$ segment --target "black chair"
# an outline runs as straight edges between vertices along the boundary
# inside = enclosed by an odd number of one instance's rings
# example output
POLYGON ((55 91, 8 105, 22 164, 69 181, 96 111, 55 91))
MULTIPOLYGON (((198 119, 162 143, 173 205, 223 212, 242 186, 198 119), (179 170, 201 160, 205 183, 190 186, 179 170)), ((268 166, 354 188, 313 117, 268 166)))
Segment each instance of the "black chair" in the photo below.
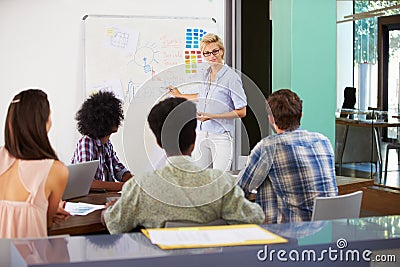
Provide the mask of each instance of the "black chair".
MULTIPOLYGON (((384 184, 386 184, 387 175, 388 163, 389 159, 388 157, 390 148, 391 149, 395 149, 399 150, 400 148, 400 143, 388 143, 386 148, 385 163, 385 169, 384 180, 384 184)), ((398 157, 398 161, 400 162, 400 157, 398 157)))
MULTIPOLYGON (((342 105, 342 109, 353 109, 355 108, 356 98, 356 88, 352 87, 346 87, 344 90, 344 101, 342 105)), ((352 119, 354 115, 352 114, 350 114, 350 116, 344 112, 341 112, 340 117, 345 118, 349 117, 352 119)))

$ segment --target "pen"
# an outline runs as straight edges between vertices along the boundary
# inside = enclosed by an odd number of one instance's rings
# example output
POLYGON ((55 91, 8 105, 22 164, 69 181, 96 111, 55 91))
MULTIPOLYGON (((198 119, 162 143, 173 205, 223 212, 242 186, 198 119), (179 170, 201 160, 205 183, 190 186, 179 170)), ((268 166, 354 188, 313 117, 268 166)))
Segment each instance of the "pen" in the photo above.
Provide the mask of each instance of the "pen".
POLYGON ((169 90, 171 93, 173 91, 174 87, 161 87, 161 88, 169 90))

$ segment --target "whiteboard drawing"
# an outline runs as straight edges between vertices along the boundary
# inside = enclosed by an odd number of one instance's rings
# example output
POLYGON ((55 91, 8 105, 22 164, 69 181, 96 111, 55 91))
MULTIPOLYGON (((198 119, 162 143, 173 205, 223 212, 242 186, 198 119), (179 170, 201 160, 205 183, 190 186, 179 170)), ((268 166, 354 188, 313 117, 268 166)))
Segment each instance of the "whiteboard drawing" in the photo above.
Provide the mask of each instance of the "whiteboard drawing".
POLYGON ((124 48, 128 45, 129 35, 128 33, 117 32, 111 39, 110 45, 111 44, 113 46, 124 48))
POLYGON ((97 84, 88 85, 86 89, 86 95, 89 96, 93 94, 97 93, 101 91, 107 91, 114 92, 115 96, 125 102, 126 100, 123 92, 122 85, 120 80, 107 80, 109 81, 104 81, 96 83, 97 84))
POLYGON ((126 53, 131 54, 135 53, 137 46, 139 36, 139 32, 131 29, 127 29, 119 27, 113 26, 109 26, 104 28, 104 35, 103 42, 105 47, 119 50, 126 53))
POLYGON ((125 96, 125 102, 127 102, 129 104, 132 100, 135 94, 134 88, 135 90, 134 83, 131 81, 128 82, 127 90, 125 96))
POLYGON ((138 48, 134 56, 133 61, 133 62, 139 66, 143 67, 143 72, 146 73, 152 72, 152 76, 153 76, 154 68, 154 64, 158 64, 160 62, 157 58, 158 54, 160 51, 156 49, 156 44, 154 43, 152 44, 147 44, 142 47, 138 48))

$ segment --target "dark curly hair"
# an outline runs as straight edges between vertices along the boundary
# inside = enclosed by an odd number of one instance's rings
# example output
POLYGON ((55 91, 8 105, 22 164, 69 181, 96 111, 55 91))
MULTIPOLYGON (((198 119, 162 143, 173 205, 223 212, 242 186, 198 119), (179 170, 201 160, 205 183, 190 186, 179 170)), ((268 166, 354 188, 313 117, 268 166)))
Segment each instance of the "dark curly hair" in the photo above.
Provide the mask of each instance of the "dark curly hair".
POLYGON ((122 106, 122 101, 115 96, 113 92, 100 92, 97 93, 90 96, 82 105, 75 117, 77 121, 77 129, 82 135, 86 135, 92 138, 102 138, 109 135, 114 132, 115 128, 119 127, 124 118, 122 106))

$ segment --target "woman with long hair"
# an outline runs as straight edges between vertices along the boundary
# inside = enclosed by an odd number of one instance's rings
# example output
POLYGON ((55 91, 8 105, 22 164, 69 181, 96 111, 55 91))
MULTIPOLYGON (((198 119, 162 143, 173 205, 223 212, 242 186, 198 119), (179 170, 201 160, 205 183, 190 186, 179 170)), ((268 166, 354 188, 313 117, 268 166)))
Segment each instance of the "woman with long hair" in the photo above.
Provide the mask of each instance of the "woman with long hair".
POLYGON ((49 141, 47 134, 52 124, 50 113, 50 106, 46 94, 38 89, 30 89, 21 92, 14 97, 9 106, 5 124, 5 144, 0 150, 0 238, 14 238, 43 237, 47 236, 47 229, 51 227, 52 223, 67 219, 69 215, 60 205, 62 196, 68 180, 68 170, 63 163, 59 161, 57 156, 49 141))

